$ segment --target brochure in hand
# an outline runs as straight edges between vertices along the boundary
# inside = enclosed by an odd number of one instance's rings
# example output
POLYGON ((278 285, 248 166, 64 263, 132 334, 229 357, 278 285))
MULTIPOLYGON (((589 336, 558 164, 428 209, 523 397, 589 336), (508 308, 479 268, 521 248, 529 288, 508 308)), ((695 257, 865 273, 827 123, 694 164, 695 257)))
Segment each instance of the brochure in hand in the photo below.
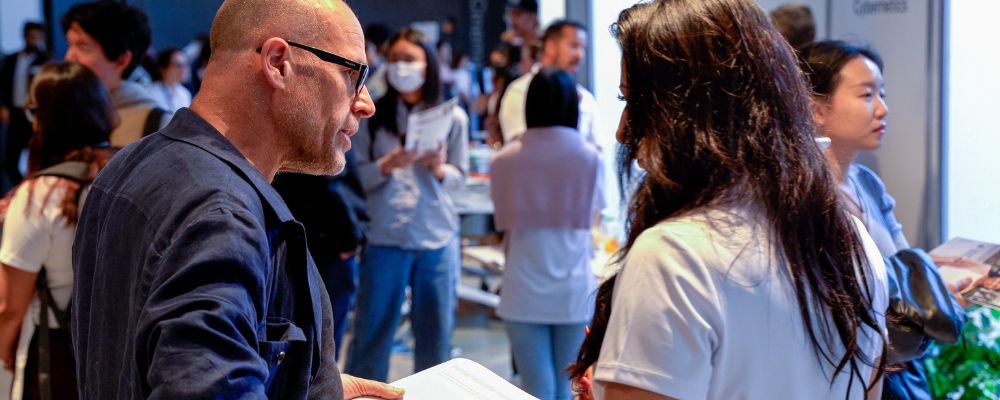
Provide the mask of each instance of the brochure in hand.
POLYGON ((970 302, 994 308, 1000 309, 1000 244, 989 243, 963 238, 954 238, 934 249, 930 254, 939 265, 939 272, 946 283, 953 284, 966 278, 971 278, 976 283, 961 294, 970 302))
POLYGON ((434 107, 409 114, 407 121, 407 129, 404 147, 406 151, 415 151, 421 155, 434 150, 445 143, 454 123, 454 109, 457 105, 457 98, 452 99, 434 107))
MULTIPOLYGON (((467 359, 457 358, 438 365, 391 383, 394 386, 406 389, 404 400, 454 399, 481 400, 538 400, 478 363, 467 359)), ((376 399, 366 397, 360 399, 371 400, 376 399)))

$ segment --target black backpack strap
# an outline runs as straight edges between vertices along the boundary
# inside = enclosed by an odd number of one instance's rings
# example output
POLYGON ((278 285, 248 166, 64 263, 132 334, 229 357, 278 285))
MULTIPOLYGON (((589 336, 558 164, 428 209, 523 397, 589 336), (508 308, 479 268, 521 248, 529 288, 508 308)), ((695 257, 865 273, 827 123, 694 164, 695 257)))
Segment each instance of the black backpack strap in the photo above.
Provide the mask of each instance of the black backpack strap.
MULTIPOLYGON (((49 309, 55 315, 59 328, 69 332, 70 322, 69 307, 65 310, 60 309, 56 303, 47 282, 47 274, 44 265, 36 278, 36 288, 40 306, 38 333, 38 382, 41 400, 52 400, 51 373, 51 353, 52 345, 49 324, 49 309)), ((72 345, 69 349, 72 353, 72 345)))
POLYGON ((147 136, 160 130, 162 118, 166 113, 166 111, 157 107, 153 107, 147 115, 144 125, 142 137, 147 136))
POLYGON ((29 175, 29 179, 44 176, 55 176, 73 180, 77 182, 84 183, 91 179, 90 172, 91 164, 80 161, 66 161, 29 175))
MULTIPOLYGON (((69 307, 64 310, 59 308, 52 295, 48 283, 46 270, 44 265, 39 272, 36 281, 36 292, 40 305, 39 320, 37 336, 38 340, 37 354, 38 358, 38 380, 40 399, 45 400, 52 400, 51 363, 52 336, 49 325, 49 313, 50 309, 55 317, 60 329, 70 331, 70 322, 69 307)), ((90 172, 91 167, 89 163, 78 161, 66 161, 32 174, 29 178, 34 178, 44 176, 55 176, 82 183, 86 183, 92 178, 90 172)), ((72 346, 69 346, 70 351, 72 355, 72 346)))
POLYGON ((36 285, 37 292, 40 300, 41 306, 50 308, 55 317, 60 329, 69 330, 70 324, 70 315, 68 306, 66 310, 60 309, 57 305, 52 295, 47 283, 45 268, 43 267, 39 273, 36 285))

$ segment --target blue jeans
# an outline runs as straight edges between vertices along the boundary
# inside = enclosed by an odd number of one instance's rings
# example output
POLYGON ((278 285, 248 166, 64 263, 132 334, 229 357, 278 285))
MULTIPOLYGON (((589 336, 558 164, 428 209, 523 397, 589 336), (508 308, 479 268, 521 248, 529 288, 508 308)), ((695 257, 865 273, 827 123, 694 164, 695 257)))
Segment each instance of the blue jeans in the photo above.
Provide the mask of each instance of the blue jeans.
POLYGON ((585 335, 585 323, 551 325, 505 321, 505 326, 510 340, 515 364, 521 377, 522 386, 525 391, 543 400, 570 400, 573 396, 569 375, 565 370, 575 361, 585 335))
POLYGON ((359 272, 360 286, 357 295, 352 342, 349 348, 345 372, 355 376, 383 382, 387 380, 393 337, 400 323, 400 310, 404 300, 406 287, 410 286, 412 303, 410 318, 415 341, 414 358, 414 371, 421 371, 450 359, 450 344, 456 303, 455 284, 455 264, 458 260, 455 244, 436 250, 407 250, 402 248, 371 245, 367 246, 362 256, 359 272))

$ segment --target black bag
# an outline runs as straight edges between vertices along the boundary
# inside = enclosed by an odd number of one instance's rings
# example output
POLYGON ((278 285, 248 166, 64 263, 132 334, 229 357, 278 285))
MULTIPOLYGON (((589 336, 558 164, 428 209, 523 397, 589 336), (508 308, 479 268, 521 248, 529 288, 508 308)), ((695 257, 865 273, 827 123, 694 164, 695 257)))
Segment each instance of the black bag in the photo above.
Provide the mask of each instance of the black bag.
POLYGON ((895 364, 922 358, 932 340, 944 343, 955 343, 959 338, 967 317, 964 310, 951 295, 941 277, 934 262, 926 252, 917 248, 900 251, 887 260, 890 306, 888 312, 888 328, 890 347, 888 363, 895 364))

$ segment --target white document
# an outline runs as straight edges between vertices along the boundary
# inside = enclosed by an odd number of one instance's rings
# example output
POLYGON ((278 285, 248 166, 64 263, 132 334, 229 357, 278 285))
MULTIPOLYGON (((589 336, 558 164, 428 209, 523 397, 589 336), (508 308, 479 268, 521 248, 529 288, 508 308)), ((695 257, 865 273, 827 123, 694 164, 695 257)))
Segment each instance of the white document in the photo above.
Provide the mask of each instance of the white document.
POLYGON ((454 120, 454 109, 457 105, 457 97, 438 105, 425 110, 414 112, 408 115, 404 149, 408 151, 417 151, 419 155, 435 150, 446 141, 448 133, 451 131, 454 120))
MULTIPOLYGON (((456 358, 392 383, 393 386, 404 388, 406 392, 404 396, 405 400, 457 399, 470 400, 538 400, 476 362, 461 358, 456 358)), ((363 397, 367 400, 375 400, 375 398, 363 397)))

